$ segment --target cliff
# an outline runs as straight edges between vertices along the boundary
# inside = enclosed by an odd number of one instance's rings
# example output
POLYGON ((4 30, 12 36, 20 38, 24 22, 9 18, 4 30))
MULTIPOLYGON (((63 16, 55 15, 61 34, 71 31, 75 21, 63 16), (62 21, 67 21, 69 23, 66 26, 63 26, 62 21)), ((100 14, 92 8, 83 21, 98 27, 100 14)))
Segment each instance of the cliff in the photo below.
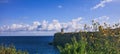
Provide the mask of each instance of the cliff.
POLYGON ((72 32, 70 33, 55 33, 54 36, 53 45, 55 46, 59 45, 64 46, 66 43, 70 43, 71 42, 71 38, 75 37, 77 41, 81 39, 81 36, 85 36, 86 37, 90 34, 97 35, 99 33, 97 32, 90 32, 86 34, 86 32, 78 32, 74 33, 76 32, 72 32))
POLYGON ((81 39, 82 36, 85 36, 87 39, 87 41, 91 41, 89 39, 92 37, 97 38, 104 38, 102 39, 107 38, 113 37, 112 38, 112 39, 116 38, 115 39, 119 38, 115 36, 119 36, 120 32, 120 28, 115 28, 117 29, 109 29, 111 30, 104 29, 103 31, 99 32, 74 32, 66 33, 62 32, 56 33, 54 35, 53 45, 55 46, 59 45, 63 46, 67 43, 70 43, 71 42, 71 38, 75 37, 77 41, 81 39), (104 36, 104 34, 107 34, 107 36, 104 36), (104 32, 105 31, 107 32, 104 32), (114 34, 114 35, 113 36, 113 34, 114 34), (103 36, 104 37, 102 37, 102 36, 103 36))
POLYGON ((62 45, 62 46, 66 43, 67 43, 71 42, 71 38, 74 36, 78 38, 79 40, 80 36, 79 38, 78 33, 63 33, 65 34, 61 33, 55 33, 54 38, 53 44, 56 46, 58 45, 62 45))

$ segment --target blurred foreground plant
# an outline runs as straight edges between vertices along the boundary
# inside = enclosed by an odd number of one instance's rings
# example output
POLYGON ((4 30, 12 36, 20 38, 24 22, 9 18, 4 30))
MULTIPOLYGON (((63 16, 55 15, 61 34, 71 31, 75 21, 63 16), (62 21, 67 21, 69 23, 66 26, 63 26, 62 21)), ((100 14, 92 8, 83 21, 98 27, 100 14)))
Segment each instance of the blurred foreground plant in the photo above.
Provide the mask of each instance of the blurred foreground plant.
POLYGON ((28 54, 28 52, 26 51, 17 50, 15 47, 16 46, 11 45, 7 46, 1 45, 0 48, 0 54, 28 54))

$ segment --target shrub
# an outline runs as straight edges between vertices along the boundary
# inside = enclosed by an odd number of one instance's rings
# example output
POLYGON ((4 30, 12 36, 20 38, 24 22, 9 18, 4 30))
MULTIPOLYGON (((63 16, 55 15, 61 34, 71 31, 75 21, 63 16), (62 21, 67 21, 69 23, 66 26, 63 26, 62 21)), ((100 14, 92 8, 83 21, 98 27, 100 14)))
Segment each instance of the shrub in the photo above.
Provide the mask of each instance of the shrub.
MULTIPOLYGON (((93 35, 96 34, 94 32, 90 34, 91 33, 87 32, 86 33, 87 36, 85 36, 77 35, 81 37, 82 38, 78 41, 77 42, 75 37, 74 37, 70 40, 72 40, 72 42, 64 44, 66 45, 64 46, 57 46, 60 52, 60 54, 120 54, 120 34, 116 34, 118 35, 116 36, 112 34, 111 33, 110 29, 106 30, 108 31, 104 33, 103 31, 106 29, 101 29, 100 32, 97 33, 97 35, 93 35), (105 35, 103 34, 107 34, 107 36, 105 35)), ((113 33, 115 33, 114 30, 113 33)))
POLYGON ((16 50, 15 46, 11 45, 7 46, 1 45, 0 48, 0 54, 28 54, 28 52, 26 51, 16 50))

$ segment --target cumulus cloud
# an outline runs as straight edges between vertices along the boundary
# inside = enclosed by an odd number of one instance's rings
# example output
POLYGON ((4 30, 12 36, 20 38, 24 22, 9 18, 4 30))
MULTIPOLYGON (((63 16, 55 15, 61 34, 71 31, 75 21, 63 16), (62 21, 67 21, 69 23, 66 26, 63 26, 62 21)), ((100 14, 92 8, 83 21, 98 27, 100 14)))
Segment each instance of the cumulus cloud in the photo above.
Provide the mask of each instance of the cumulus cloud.
MULTIPOLYGON (((64 28, 64 31, 67 32, 75 32, 76 30, 76 32, 84 29, 85 22, 84 24, 82 19, 84 18, 80 17, 77 17, 79 18, 75 18, 70 21, 66 22, 58 22, 60 21, 55 19, 53 20, 51 21, 53 22, 49 22, 45 20, 41 21, 43 22, 35 21, 31 24, 19 24, 5 25, 0 27, 0 32, 23 32, 21 31, 25 32, 23 31, 29 32, 36 31, 37 32, 44 31, 48 32, 46 31, 53 31, 60 32, 61 28, 64 28)), ((102 16, 94 19, 95 22, 99 22, 101 25, 105 23, 109 23, 109 21, 110 17, 106 16, 102 16)), ((93 28, 91 24, 87 23, 86 22, 87 26, 87 30, 90 31, 92 31, 93 28)), ((92 20, 91 18, 90 22, 92 20)))
POLYGON ((82 19, 82 17, 79 17, 75 19, 71 19, 73 20, 67 23, 63 23, 63 28, 65 28, 67 32, 68 31, 76 31, 81 29, 82 27, 80 23, 82 19))
POLYGON ((26 31, 28 29, 29 25, 17 24, 13 24, 9 26, 5 25, 1 27, 0 26, 0 31, 26 31))
POLYGON ((59 31, 61 29, 61 25, 58 20, 53 20, 52 23, 51 22, 48 26, 48 30, 55 30, 59 31))
POLYGON ((112 2, 114 0, 104 0, 100 1, 100 3, 94 6, 92 9, 96 9, 101 7, 105 7, 105 4, 108 3, 112 2))
POLYGON ((28 26, 28 31, 32 31, 37 30, 38 26, 40 26, 42 24, 38 21, 34 21, 33 24, 28 26))
POLYGON ((56 30, 57 30, 61 29, 61 25, 58 20, 53 20, 53 23, 56 30))
POLYGON ((51 22, 48 23, 48 21, 44 20, 42 22, 36 21, 34 21, 32 25, 28 24, 14 24, 7 26, 6 25, 1 27, 0 26, 0 31, 2 31, 6 32, 7 30, 7 32, 11 31, 9 32, 14 31, 60 31, 61 29, 62 28, 63 28, 67 31, 73 31, 80 28, 81 26, 80 22, 82 19, 82 17, 77 17, 79 18, 73 19, 71 21, 64 23, 66 22, 59 22, 59 20, 55 20, 55 19, 51 22))
POLYGON ((41 24, 41 29, 39 30, 46 30, 48 26, 48 21, 44 20, 43 21, 41 24))
POLYGON ((54 30, 54 25, 53 24, 49 24, 48 26, 48 30, 54 30))
POLYGON ((39 21, 35 21, 34 20, 33 25, 37 26, 41 24, 40 23, 39 21))
POLYGON ((102 16, 94 19, 92 19, 96 22, 99 22, 99 24, 104 25, 104 23, 110 24, 109 19, 111 18, 107 16, 102 16))

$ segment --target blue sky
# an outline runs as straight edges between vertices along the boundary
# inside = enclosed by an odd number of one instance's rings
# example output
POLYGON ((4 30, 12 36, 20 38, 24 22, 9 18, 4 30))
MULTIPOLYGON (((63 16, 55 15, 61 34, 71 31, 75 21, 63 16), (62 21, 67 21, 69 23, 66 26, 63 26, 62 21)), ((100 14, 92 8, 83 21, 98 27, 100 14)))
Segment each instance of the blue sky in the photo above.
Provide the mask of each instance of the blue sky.
MULTIPOLYGON (((2 30, 1 31, 5 29, 2 27, 9 27, 8 31, 9 30, 11 30, 10 27, 12 27, 13 23, 15 25, 23 25, 19 28, 23 29, 21 28, 24 24, 24 28, 26 24, 30 24, 29 25, 28 27, 33 25, 34 24, 35 24, 34 22, 39 25, 42 25, 43 22, 47 22, 47 26, 46 24, 48 31, 49 30, 48 27, 52 28, 50 26, 50 25, 55 23, 53 22, 56 21, 59 25, 60 23, 59 30, 62 26, 61 25, 62 23, 66 23, 66 24, 70 22, 82 18, 81 21, 81 25, 83 22, 89 24, 91 23, 91 20, 98 18, 104 17, 105 19, 106 17, 110 18, 105 21, 110 23, 117 22, 120 20, 120 6, 119 8, 120 4, 120 1, 118 0, 0 0, 0 25, 2 30)), ((18 28, 15 28, 13 25, 14 29, 16 29, 18 28)), ((103 20, 104 22, 104 19, 102 19, 103 20)), ((53 28, 56 26, 52 27, 53 28)), ((53 30, 55 30, 54 28, 53 30)))

